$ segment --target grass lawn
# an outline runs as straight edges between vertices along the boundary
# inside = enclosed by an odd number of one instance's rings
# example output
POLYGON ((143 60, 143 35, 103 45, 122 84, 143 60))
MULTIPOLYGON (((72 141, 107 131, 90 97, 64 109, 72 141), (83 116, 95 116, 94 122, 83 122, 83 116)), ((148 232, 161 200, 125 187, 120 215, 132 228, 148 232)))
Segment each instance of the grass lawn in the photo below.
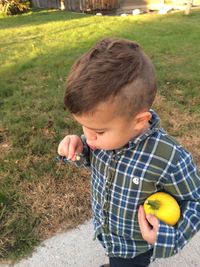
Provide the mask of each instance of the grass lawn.
POLYGON ((30 253, 39 242, 59 231, 65 230, 75 226, 91 216, 90 207, 90 187, 89 174, 84 170, 80 170, 71 165, 59 165, 54 162, 59 141, 68 133, 81 133, 81 129, 71 118, 68 112, 64 109, 63 100, 64 88, 66 76, 73 62, 97 41, 103 37, 110 36, 122 37, 138 41, 151 57, 156 67, 159 91, 154 107, 161 117, 165 128, 193 153, 196 162, 200 167, 200 115, 200 100, 199 81, 200 65, 199 61, 200 55, 199 39, 200 33, 200 12, 196 11, 188 16, 181 13, 166 15, 149 15, 121 17, 107 16, 103 17, 57 11, 41 11, 18 16, 0 18, 0 116, 1 120, 0 131, 0 256, 1 260, 14 260, 30 253))

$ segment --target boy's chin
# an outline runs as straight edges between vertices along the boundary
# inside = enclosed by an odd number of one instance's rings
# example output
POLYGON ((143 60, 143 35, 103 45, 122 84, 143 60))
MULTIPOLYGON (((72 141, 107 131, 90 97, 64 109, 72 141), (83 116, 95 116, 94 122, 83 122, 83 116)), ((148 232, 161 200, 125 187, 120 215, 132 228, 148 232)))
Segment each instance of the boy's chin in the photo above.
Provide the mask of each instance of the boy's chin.
POLYGON ((91 150, 97 150, 98 148, 94 146, 88 145, 89 146, 91 150))
POLYGON ((122 146, 118 145, 120 146, 106 147, 107 146, 103 147, 99 147, 93 146, 88 144, 88 146, 89 146, 91 150, 95 151, 96 150, 104 150, 108 151, 117 150, 121 149, 127 145, 120 145, 122 146))
POLYGON ((125 147, 127 145, 125 145, 121 146, 110 147, 98 148, 95 149, 105 150, 108 151, 119 150, 125 147))
POLYGON ((119 146, 121 145, 113 147, 112 148, 104 149, 105 150, 119 150, 127 147, 128 146, 127 142, 126 144, 119 146))

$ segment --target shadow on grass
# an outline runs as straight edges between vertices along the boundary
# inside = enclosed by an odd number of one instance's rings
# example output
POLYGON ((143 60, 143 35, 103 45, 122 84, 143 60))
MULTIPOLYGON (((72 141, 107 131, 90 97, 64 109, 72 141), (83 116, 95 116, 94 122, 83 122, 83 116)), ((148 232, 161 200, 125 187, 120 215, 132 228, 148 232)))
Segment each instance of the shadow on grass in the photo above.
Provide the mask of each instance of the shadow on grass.
POLYGON ((11 16, 0 18, 0 29, 4 29, 13 28, 32 25, 34 26, 36 25, 45 24, 51 22, 62 21, 78 19, 84 18, 91 15, 87 15, 82 13, 74 13, 65 11, 55 10, 43 10, 39 11, 34 11, 21 15, 11 16))

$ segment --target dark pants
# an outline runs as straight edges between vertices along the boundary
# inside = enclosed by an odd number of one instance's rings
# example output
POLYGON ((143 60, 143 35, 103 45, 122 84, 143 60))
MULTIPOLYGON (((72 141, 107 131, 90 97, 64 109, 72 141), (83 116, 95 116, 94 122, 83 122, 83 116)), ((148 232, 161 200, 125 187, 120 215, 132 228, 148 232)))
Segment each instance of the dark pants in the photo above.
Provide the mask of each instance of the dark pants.
MULTIPOLYGON (((111 267, 148 267, 149 263, 150 265, 150 260, 153 253, 153 249, 151 249, 146 252, 139 255, 133 258, 129 258, 111 257, 109 258, 110 266, 111 267)), ((101 243, 102 241, 102 236, 101 234, 96 237, 98 238, 101 243)))
POLYGON ((110 263, 110 267, 147 267, 150 263, 150 259, 153 253, 153 249, 150 250, 137 256, 133 258, 127 258, 110 257, 109 259, 110 263))

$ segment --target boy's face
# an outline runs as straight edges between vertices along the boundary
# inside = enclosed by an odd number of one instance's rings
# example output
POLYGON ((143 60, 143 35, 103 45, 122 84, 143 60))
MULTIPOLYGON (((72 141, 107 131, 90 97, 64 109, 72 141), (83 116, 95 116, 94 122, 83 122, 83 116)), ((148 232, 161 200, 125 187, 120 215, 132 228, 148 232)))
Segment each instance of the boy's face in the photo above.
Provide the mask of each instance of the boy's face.
POLYGON ((121 148, 127 144, 129 140, 137 136, 146 130, 149 126, 148 121, 151 116, 149 112, 145 112, 141 113, 134 118, 123 116, 116 115, 115 108, 115 104, 104 102, 106 103, 99 104, 95 112, 87 114, 79 115, 74 115, 75 120, 82 125, 83 131, 86 138, 87 142, 91 149, 96 150, 94 149, 112 150, 121 148))

